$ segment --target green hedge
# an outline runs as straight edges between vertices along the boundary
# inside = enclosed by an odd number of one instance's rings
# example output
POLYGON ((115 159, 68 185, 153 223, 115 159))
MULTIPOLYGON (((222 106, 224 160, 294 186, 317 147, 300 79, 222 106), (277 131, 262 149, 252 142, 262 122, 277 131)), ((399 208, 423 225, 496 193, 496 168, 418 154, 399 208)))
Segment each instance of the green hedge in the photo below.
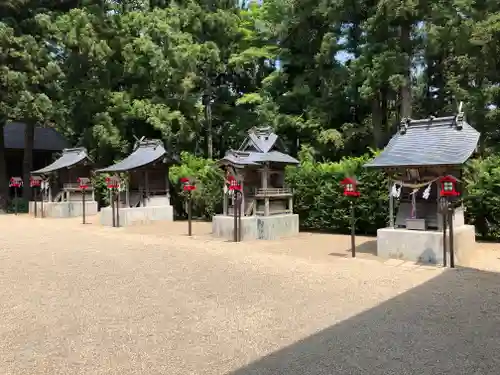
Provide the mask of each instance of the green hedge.
MULTIPOLYGON (((20 213, 28 213, 29 211, 29 202, 23 198, 18 196, 17 201, 17 212, 20 213)), ((16 209, 16 198, 13 198, 9 203, 7 210, 7 213, 15 213, 16 209)))
POLYGON ((356 231, 361 234, 371 234, 376 233, 377 228, 386 226, 388 219, 388 183, 386 178, 382 173, 362 167, 374 155, 366 155, 362 157, 344 159, 335 163, 315 163, 311 151, 306 148, 301 151, 299 157, 301 163, 299 167, 287 167, 286 181, 289 186, 294 189, 294 211, 299 215, 301 227, 307 229, 322 230, 340 233, 346 233, 350 231, 350 208, 349 198, 345 197, 340 182, 347 176, 356 177, 360 183, 358 189, 361 194, 355 201, 356 217, 356 231))
MULTIPOLYGON (((311 149, 303 148, 299 156, 301 163, 299 167, 288 167, 286 173, 286 182, 294 191, 294 211, 299 214, 301 228, 306 229, 345 233, 350 232, 350 222, 349 199, 343 196, 340 181, 347 176, 355 176, 360 182, 359 190, 362 194, 356 201, 356 233, 374 235, 377 229, 387 225, 389 216, 388 181, 383 172, 362 167, 366 162, 375 156, 373 152, 360 157, 347 158, 333 163, 315 163, 311 149)), ((500 240, 500 156, 495 155, 482 159, 471 160, 465 168, 463 184, 465 192, 463 197, 467 222, 476 226, 478 238, 492 240, 500 240)), ((195 157, 187 153, 182 154, 182 165, 172 168, 171 179, 177 187, 180 211, 185 198, 178 180, 182 177, 193 177, 197 180, 198 188, 194 194, 195 212, 198 217, 210 218, 214 213, 221 212, 223 174, 212 161, 195 157)))
POLYGON ((173 184, 172 195, 175 211, 179 217, 186 217, 185 203, 187 195, 179 181, 181 177, 187 177, 193 179, 197 188, 192 192, 193 206, 192 216, 202 218, 211 218, 213 215, 222 211, 223 185, 223 173, 221 169, 217 168, 214 161, 193 156, 186 152, 181 152, 181 164, 171 167, 170 172, 170 179, 173 184))
POLYGON ((492 155, 483 159, 471 160, 465 168, 464 177, 465 190, 464 201, 467 222, 476 226, 476 233, 478 237, 487 240, 500 240, 500 156, 496 155, 492 155))

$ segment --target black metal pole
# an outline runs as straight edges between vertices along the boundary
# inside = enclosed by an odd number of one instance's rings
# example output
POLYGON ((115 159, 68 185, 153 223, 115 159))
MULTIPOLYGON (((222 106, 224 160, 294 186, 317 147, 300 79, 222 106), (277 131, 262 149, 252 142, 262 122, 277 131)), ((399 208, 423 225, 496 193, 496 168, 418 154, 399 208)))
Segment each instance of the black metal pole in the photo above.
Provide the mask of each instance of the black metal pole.
POLYGON ((113 189, 112 187, 110 190, 110 196, 112 215, 112 226, 115 227, 116 227, 116 223, 115 208, 115 203, 113 189))
POLYGON ((85 195, 86 197, 85 190, 86 189, 82 189, 82 223, 85 224, 86 224, 86 213, 85 209, 86 204, 85 199, 86 201, 85 195))
POLYGON ((451 268, 455 268, 454 255, 454 238, 453 217, 453 209, 452 205, 449 209, 449 220, 448 218, 449 224, 449 234, 450 254, 450 266, 451 268))
POLYGON ((238 242, 238 226, 237 207, 237 195, 235 190, 234 192, 233 213, 234 219, 234 231, 233 236, 234 238, 234 242, 238 242))
POLYGON ((447 213, 448 209, 446 203, 444 203, 442 209, 442 215, 443 235, 443 267, 447 267, 447 213))
POLYGON ((242 211, 243 197, 242 192, 239 193, 238 210, 238 242, 241 242, 242 238, 242 228, 241 221, 242 211))
POLYGON ((37 194, 36 187, 33 187, 33 192, 34 208, 34 217, 37 218, 37 194))
POLYGON ((352 257, 354 258, 356 255, 355 234, 355 210, 354 203, 351 199, 350 205, 351 211, 351 247, 352 257))
POLYGON ((17 191, 17 187, 14 187, 15 203, 15 215, 19 214, 18 213, 18 198, 17 200, 18 195, 17 191))
POLYGON ((119 190, 117 187, 116 194, 116 226, 119 227, 120 227, 120 221, 119 216, 120 218, 119 212, 120 204, 119 200, 120 196, 119 194, 119 190))
POLYGON ((190 190, 188 193, 188 236, 192 236, 192 198, 192 194, 190 190))
POLYGON ((44 218, 44 209, 43 209, 44 195, 41 187, 40 189, 41 205, 41 218, 44 218))

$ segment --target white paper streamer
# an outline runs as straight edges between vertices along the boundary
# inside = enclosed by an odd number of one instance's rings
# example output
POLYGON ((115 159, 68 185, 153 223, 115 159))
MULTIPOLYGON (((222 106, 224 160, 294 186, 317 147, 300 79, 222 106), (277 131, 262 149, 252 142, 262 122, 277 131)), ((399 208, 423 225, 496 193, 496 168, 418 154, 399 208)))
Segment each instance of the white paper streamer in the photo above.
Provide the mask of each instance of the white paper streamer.
POLYGON ((391 196, 395 197, 397 200, 400 196, 401 192, 401 186, 398 188, 397 184, 394 184, 391 189, 391 196))
POLYGON ((429 198, 431 190, 431 185, 430 183, 424 191, 422 195, 423 199, 427 200, 429 198))

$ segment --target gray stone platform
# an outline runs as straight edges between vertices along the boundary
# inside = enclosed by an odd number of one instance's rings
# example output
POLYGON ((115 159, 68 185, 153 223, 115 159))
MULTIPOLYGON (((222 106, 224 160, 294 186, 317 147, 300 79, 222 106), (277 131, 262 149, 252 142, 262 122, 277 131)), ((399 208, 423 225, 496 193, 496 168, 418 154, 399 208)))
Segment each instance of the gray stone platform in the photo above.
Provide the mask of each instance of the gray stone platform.
MULTIPOLYGON (((68 202, 44 202, 43 205, 44 217, 51 218, 66 218, 83 216, 83 201, 70 201, 68 202)), ((96 201, 86 201, 85 204, 86 216, 96 215, 98 212, 98 205, 96 201)), ((30 200, 29 205, 29 214, 34 216, 35 202, 30 200)), ((37 212, 37 216, 41 218, 42 203, 38 201, 36 202, 37 212)))
MULTIPOLYGON (((377 255, 384 258, 392 258, 424 263, 437 264, 443 264, 443 235, 442 231, 425 231, 389 228, 383 228, 377 230, 377 255)), ((475 251, 476 247, 474 226, 466 225, 454 227, 454 243, 455 265, 466 265, 470 257, 475 251)))
MULTIPOLYGON (((141 224, 146 224, 153 221, 173 221, 173 207, 170 205, 153 205, 155 206, 119 208, 119 226, 127 226, 141 224)), ((107 226, 112 226, 112 212, 111 207, 106 207, 100 210, 100 224, 107 226)))
MULTIPOLYGON (((258 239, 267 240, 272 240, 290 236, 298 235, 299 231, 299 219, 297 214, 282 214, 284 215, 260 216, 241 217, 241 240, 254 240, 258 239)), ((215 215, 212 221, 212 234, 217 237, 221 237, 232 241, 234 237, 234 217, 225 215, 215 215)))

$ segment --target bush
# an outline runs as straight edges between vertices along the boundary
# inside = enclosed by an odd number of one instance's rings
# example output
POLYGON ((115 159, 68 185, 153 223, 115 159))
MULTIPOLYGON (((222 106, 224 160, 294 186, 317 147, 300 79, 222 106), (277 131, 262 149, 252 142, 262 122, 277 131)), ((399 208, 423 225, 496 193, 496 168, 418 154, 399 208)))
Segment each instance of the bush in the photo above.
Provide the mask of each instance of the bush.
POLYGON ((304 147, 299 156, 301 163, 299 167, 288 167, 286 175, 287 184, 294 189, 294 212, 299 214, 301 227, 306 229, 323 230, 340 233, 348 233, 350 229, 350 198, 344 196, 340 181, 346 177, 356 177, 361 184, 357 187, 362 196, 355 199, 356 221, 356 232, 363 234, 375 234, 378 228, 386 226, 388 221, 388 189, 387 180, 383 173, 362 167, 373 155, 365 155, 361 157, 343 159, 335 163, 315 163, 311 151, 304 147))
POLYGON ((478 237, 490 240, 500 240, 500 156, 493 155, 483 159, 471 160, 466 167, 464 173, 464 184, 465 186, 464 203, 466 211, 466 217, 469 223, 475 226, 478 237))
POLYGON ((196 157, 191 154, 186 152, 181 152, 181 165, 172 166, 170 170, 170 179, 176 191, 178 199, 173 201, 177 212, 183 212, 183 217, 186 214, 184 209, 187 195, 183 190, 182 184, 180 182, 180 178, 184 177, 193 178, 197 188, 192 192, 193 206, 193 216, 209 219, 214 215, 222 211, 223 185, 223 172, 218 168, 213 160, 196 157))
POLYGON ((16 200, 17 202, 17 207, 18 213, 28 213, 29 211, 29 202, 23 198, 21 197, 17 197, 19 198, 13 198, 9 203, 9 205, 7 211, 9 213, 15 213, 16 209, 16 200))
POLYGON ((98 203, 98 207, 106 207, 110 205, 109 196, 109 190, 106 184, 106 177, 110 176, 107 174, 96 174, 98 173, 92 175, 91 179, 92 183, 92 186, 94 190, 94 198, 98 203))

